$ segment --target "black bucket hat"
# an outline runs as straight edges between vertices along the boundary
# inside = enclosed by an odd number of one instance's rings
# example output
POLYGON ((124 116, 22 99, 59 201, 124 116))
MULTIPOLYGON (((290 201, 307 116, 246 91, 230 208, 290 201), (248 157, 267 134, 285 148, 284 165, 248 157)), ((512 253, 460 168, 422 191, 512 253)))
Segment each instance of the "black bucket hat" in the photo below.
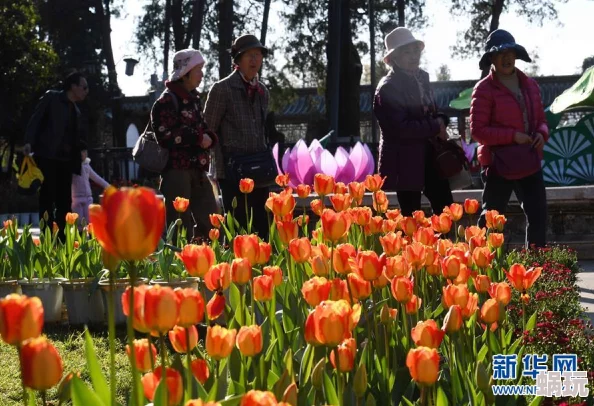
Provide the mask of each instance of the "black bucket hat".
POLYGON ((479 63, 479 68, 482 70, 488 68, 491 63, 491 59, 490 58, 492 54, 508 49, 513 49, 516 53, 516 58, 528 62, 532 62, 532 61, 524 47, 516 43, 514 37, 509 32, 502 29, 498 29, 489 34, 485 48, 485 52, 482 57, 479 63))
POLYGON ((243 53, 248 50, 256 48, 260 48, 265 57, 268 53, 268 48, 261 44, 261 43, 256 36, 248 34, 249 35, 243 35, 239 37, 233 42, 232 47, 228 51, 231 55, 234 61, 243 53))

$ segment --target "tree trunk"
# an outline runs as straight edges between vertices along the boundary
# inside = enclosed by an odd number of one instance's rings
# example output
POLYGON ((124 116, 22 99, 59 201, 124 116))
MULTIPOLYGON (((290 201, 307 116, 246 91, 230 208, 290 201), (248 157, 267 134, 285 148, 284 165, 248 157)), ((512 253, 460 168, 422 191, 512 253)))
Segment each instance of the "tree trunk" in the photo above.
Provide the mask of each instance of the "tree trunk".
POLYGON ((114 96, 120 92, 117 80, 117 73, 115 68, 115 64, 111 39, 111 31, 110 20, 111 16, 110 7, 110 0, 95 0, 95 6, 97 17, 100 21, 103 53, 106 63, 108 74, 110 96, 114 96))
POLYGON ((171 0, 171 24, 173 29, 174 39, 174 44, 175 52, 185 48, 184 46, 185 32, 182 22, 182 0, 171 0))
MULTIPOLYGON (((375 40, 375 0, 369 0, 369 20, 370 42, 370 78, 371 92, 372 96, 375 92, 376 80, 376 66, 375 59, 376 61, 375 40)), ((375 116, 373 113, 371 116, 371 136, 372 142, 376 142, 376 121, 375 116)))
POLYGON ((170 42, 170 35, 171 13, 171 0, 166 0, 165 7, 165 13, 164 36, 164 51, 163 68, 163 81, 167 78, 169 71, 168 65, 170 42))
POLYGON ((261 35, 260 42, 264 45, 265 45, 268 25, 269 15, 271 3, 271 0, 265 0, 264 3, 264 10, 262 24, 261 35))
MULTIPOLYGON (((492 7, 492 12, 490 24, 489 34, 498 29, 499 26, 500 16, 503 10, 505 0, 494 0, 492 7)), ((481 78, 485 77, 489 74, 490 66, 483 70, 481 74, 481 78)))
POLYGON ((405 25, 405 0, 399 0, 397 1, 398 19, 398 26, 400 27, 404 27, 405 25))
POLYGON ((196 0, 194 8, 194 16, 195 22, 193 31, 193 39, 192 41, 194 49, 199 49, 200 39, 201 35, 201 31, 203 26, 204 15, 206 0, 196 0))
POLYGON ((343 0, 341 20, 341 42, 340 47, 345 52, 341 52, 340 63, 341 70, 340 79, 340 94, 339 117, 341 117, 339 122, 338 133, 341 137, 360 137, 360 83, 362 72, 362 65, 360 57, 356 48, 352 40, 353 35, 352 30, 350 4, 352 0, 343 0))
POLYGON ((328 40, 326 49, 327 57, 326 92, 326 115, 330 125, 330 129, 334 131, 332 141, 335 141, 338 131, 339 122, 340 86, 340 78, 341 70, 340 66, 341 44, 341 11, 343 0, 328 1, 328 40))
POLYGON ((218 9, 219 17, 218 21, 219 41, 219 78, 221 79, 227 76, 231 73, 231 62, 229 54, 227 50, 231 48, 233 32, 233 0, 219 0, 218 5, 218 9))

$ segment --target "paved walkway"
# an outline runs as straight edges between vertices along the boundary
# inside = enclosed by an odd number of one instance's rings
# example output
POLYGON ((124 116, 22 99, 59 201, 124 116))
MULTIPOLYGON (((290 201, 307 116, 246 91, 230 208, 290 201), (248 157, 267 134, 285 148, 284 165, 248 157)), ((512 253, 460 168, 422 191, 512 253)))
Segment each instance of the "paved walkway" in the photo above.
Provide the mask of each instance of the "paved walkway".
POLYGON ((580 289, 580 300, 582 307, 586 308, 586 312, 594 324, 594 261, 580 261, 580 264, 583 270, 578 276, 578 285, 580 289))

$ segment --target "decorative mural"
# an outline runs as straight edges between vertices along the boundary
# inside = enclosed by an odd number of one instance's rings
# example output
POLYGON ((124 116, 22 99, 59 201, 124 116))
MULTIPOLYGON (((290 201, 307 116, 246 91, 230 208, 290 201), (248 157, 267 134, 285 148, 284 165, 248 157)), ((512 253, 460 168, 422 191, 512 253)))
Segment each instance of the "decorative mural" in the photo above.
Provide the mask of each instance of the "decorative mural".
POLYGON ((589 184, 594 184, 594 114, 589 114, 577 122, 575 126, 558 128, 552 131, 549 140, 544 148, 543 172, 545 182, 552 186, 575 186, 589 184))

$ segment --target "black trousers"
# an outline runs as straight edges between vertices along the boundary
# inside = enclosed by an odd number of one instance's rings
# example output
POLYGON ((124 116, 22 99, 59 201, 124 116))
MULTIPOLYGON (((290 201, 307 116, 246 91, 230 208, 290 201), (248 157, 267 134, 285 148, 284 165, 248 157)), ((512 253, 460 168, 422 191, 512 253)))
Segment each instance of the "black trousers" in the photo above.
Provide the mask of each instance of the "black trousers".
POLYGON ((47 226, 52 227, 53 222, 56 222, 60 230, 59 235, 63 238, 66 221, 65 218, 66 214, 71 211, 72 162, 62 161, 39 157, 35 157, 35 161, 45 177, 40 189, 39 196, 39 208, 40 218, 41 220, 46 212, 48 216, 47 226))
MULTIPOLYGON (((448 206, 453 203, 453 198, 448 179, 442 179, 438 176, 437 171, 433 164, 429 152, 426 157, 424 184, 423 193, 430 202, 433 213, 438 215, 442 213, 445 206, 448 206)), ((414 211, 421 210, 421 191, 397 191, 397 196, 402 215, 410 217, 414 211)))
POLYGON ((526 217, 526 236, 525 243, 527 248, 533 245, 537 247, 542 247, 546 245, 547 216, 546 189, 544 183, 542 170, 530 176, 517 180, 508 180, 489 170, 483 170, 481 175, 484 184, 484 188, 482 196, 482 212, 478 224, 480 227, 484 227, 486 223, 485 213, 489 210, 496 210, 504 214, 513 189, 520 203, 526 217))
MULTIPOLYGON (((266 202, 269 196, 269 188, 255 188, 248 196, 248 210, 253 210, 252 232, 256 232, 265 242, 268 238, 268 214, 265 207, 266 202)), ((235 218, 243 228, 247 229, 247 223, 245 207, 245 201, 244 194, 240 192, 238 183, 228 181, 220 178, 219 183, 223 198, 223 203, 225 212, 232 212, 235 218), (232 204, 234 198, 237 202, 237 208, 233 211, 232 204)))

